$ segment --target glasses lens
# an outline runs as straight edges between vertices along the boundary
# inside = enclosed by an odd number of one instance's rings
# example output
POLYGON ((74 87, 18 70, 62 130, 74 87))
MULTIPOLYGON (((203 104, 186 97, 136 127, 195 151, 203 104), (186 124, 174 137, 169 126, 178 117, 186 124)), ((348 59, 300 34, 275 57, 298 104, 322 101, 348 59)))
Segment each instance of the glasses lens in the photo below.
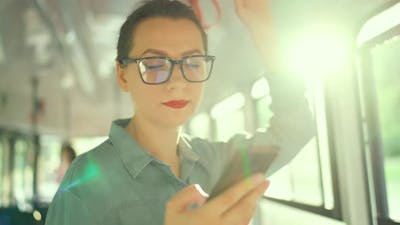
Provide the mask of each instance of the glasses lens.
POLYGON ((171 65, 169 61, 167 59, 163 58, 143 58, 139 64, 139 67, 140 71, 143 81, 147 83, 154 84, 165 82, 168 79, 170 71, 171 65))
POLYGON ((182 66, 183 68, 184 74, 187 80, 195 82, 199 82, 202 81, 207 80, 211 70, 213 61, 212 58, 210 58, 206 56, 192 56, 184 59, 182 66))

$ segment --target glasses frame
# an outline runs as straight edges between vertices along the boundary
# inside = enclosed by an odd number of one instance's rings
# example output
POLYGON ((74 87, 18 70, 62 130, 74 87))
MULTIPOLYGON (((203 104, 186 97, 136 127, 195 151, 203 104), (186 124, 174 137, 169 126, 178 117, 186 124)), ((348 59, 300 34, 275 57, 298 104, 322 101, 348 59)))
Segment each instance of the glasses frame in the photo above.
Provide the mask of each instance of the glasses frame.
POLYGON ((191 55, 189 56, 185 56, 178 60, 174 60, 166 56, 154 56, 138 58, 134 58, 126 57, 120 60, 118 60, 122 68, 125 68, 128 64, 135 63, 137 64, 138 71, 140 75, 141 80, 146 84, 151 85, 157 85, 162 84, 168 82, 171 76, 175 65, 179 65, 180 70, 185 80, 192 83, 199 83, 204 82, 209 79, 210 76, 212 72, 214 61, 216 57, 215 56, 207 55, 191 55), (170 68, 168 77, 163 81, 158 83, 149 83, 144 80, 142 72, 140 71, 139 64, 146 59, 162 59, 166 60, 171 64, 171 68, 170 68), (211 65, 208 73, 206 78, 204 80, 196 81, 189 80, 186 76, 186 75, 183 68, 183 62, 188 58, 194 58, 196 57, 203 57, 207 60, 211 60, 211 65))

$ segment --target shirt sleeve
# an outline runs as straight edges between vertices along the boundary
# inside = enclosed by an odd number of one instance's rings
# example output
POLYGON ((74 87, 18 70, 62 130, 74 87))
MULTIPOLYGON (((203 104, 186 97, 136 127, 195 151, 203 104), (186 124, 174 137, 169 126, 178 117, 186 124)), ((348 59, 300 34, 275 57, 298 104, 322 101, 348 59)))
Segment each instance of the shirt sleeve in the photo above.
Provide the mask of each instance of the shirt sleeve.
POLYGON ((96 223, 91 219, 95 216, 90 214, 88 208, 86 207, 78 196, 68 190, 63 191, 59 190, 53 200, 50 206, 46 217, 46 221, 45 225, 72 225, 70 224, 78 225, 95 225, 96 223))
POLYGON ((315 134, 315 124, 310 109, 309 105, 305 97, 305 85, 304 81, 301 77, 273 75, 268 78, 272 100, 270 108, 273 113, 270 123, 270 127, 264 132, 257 132, 250 140, 250 149, 254 149, 256 147, 260 147, 266 149, 272 146, 278 148, 278 153, 277 157, 273 162, 268 171, 267 175, 270 175, 291 161, 297 154, 311 139, 315 134))
POLYGON ((215 142, 209 143, 211 151, 206 153, 207 160, 212 160, 217 163, 213 166, 220 176, 224 170, 229 164, 235 152, 245 149, 250 154, 255 154, 255 148, 258 151, 269 151, 273 149, 277 150, 277 155, 267 171, 265 171, 268 176, 277 171, 295 157, 298 152, 304 147, 313 136, 315 131, 314 127, 315 125, 305 97, 305 85, 303 80, 299 77, 274 75, 267 78, 270 88, 270 93, 272 100, 270 108, 273 113, 269 127, 263 131, 257 131, 252 135, 238 134, 229 139, 227 142, 215 142))

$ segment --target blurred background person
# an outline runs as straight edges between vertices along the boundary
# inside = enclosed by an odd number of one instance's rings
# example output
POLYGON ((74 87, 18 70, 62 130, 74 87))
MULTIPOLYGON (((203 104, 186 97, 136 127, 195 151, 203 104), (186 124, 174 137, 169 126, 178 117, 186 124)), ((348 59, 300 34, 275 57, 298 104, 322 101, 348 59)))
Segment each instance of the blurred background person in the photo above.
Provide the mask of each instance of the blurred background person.
POLYGON ((57 172, 57 182, 60 183, 61 183, 63 177, 68 168, 76 156, 76 153, 74 149, 69 142, 65 142, 62 146, 60 157, 61 157, 59 169, 58 167, 57 172))

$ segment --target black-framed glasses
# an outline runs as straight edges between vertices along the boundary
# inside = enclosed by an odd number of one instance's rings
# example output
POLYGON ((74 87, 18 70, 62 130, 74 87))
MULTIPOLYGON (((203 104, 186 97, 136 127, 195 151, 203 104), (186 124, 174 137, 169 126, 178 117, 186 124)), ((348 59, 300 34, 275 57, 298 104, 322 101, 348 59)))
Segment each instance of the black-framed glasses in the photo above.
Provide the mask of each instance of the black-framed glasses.
POLYGON ((157 56, 138 58, 123 58, 122 60, 118 60, 122 67, 126 67, 129 63, 137 63, 139 72, 141 78, 144 83, 152 85, 166 83, 170 78, 175 64, 179 65, 184 78, 186 80, 189 82, 203 82, 207 80, 210 76, 213 67, 213 63, 215 59, 215 56, 205 55, 192 55, 183 57, 179 60, 173 60, 168 57, 164 56, 157 56))

